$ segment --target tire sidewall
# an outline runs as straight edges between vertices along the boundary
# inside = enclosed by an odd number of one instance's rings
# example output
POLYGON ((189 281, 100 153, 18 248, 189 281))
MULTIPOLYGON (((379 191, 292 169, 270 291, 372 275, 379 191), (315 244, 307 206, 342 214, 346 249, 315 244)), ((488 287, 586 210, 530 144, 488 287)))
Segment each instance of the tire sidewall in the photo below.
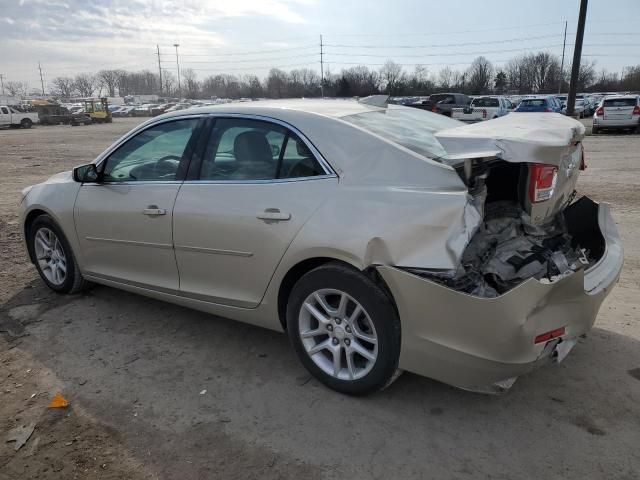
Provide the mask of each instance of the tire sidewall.
POLYGON ((30 252, 32 253, 36 268, 41 278, 50 289, 60 293, 68 293, 74 286, 76 271, 75 259, 71 248, 64 234, 52 218, 47 215, 41 215, 34 220, 29 229, 28 238, 30 252), (35 256, 35 236, 37 231, 44 227, 54 232, 62 246, 66 260, 66 275, 65 280, 61 285, 57 285, 50 282, 43 273, 35 256))
POLYGON ((32 121, 28 119, 23 119, 21 123, 22 128, 29 129, 32 127, 32 121))
POLYGON ((301 277, 292 290, 287 307, 287 327, 290 340, 298 356, 305 367, 318 379, 328 387, 346 394, 362 395, 381 390, 389 383, 397 369, 400 350, 400 323, 393 304, 385 292, 369 278, 352 268, 340 265, 331 264, 313 270, 301 277), (375 327, 378 339, 378 352, 376 361, 372 369, 365 377, 350 381, 334 378, 320 369, 306 352, 299 335, 299 316, 303 303, 309 295, 315 291, 326 288, 341 290, 359 302, 366 311, 375 327))

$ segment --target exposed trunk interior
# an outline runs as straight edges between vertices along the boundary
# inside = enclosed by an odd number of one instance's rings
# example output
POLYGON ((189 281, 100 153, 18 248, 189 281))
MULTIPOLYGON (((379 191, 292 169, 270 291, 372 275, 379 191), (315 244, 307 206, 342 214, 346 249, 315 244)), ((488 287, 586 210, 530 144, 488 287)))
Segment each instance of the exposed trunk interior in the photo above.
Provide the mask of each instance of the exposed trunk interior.
POLYGON ((468 163, 458 169, 484 219, 468 245, 457 270, 442 272, 428 272, 424 270, 408 270, 453 289, 480 297, 491 298, 505 293, 531 277, 545 283, 552 283, 578 270, 587 268, 603 256, 605 242, 598 225, 598 205, 584 196, 541 225, 533 223, 524 208, 524 197, 527 192, 527 181, 528 163, 512 163, 496 160, 491 162, 468 163))

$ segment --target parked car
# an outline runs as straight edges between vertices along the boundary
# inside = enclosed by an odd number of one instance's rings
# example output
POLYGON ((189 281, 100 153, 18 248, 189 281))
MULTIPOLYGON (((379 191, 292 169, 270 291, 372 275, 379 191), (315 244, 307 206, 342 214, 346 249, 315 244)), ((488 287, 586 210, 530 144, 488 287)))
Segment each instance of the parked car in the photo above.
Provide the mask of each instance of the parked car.
POLYGON ((366 394, 385 387, 404 369, 472 391, 505 391, 517 377, 551 359, 563 360, 580 336, 591 329, 601 303, 614 286, 622 266, 622 247, 607 205, 584 197, 572 202, 583 159, 584 126, 572 118, 542 114, 513 114, 470 126, 443 116, 368 98, 359 102, 344 100, 290 100, 237 103, 164 114, 137 126, 93 161, 22 191, 21 221, 28 254, 46 285, 58 293, 75 293, 92 281, 288 333, 300 362, 325 385, 347 394, 366 394))
POLYGON ((142 105, 136 106, 130 113, 131 116, 151 116, 151 113, 152 109, 158 107, 158 104, 144 104, 142 105))
POLYGON ((468 106, 471 102, 472 98, 463 94, 451 93, 441 93, 439 94, 433 94, 426 99, 420 100, 414 103, 407 104, 407 106, 424 110, 428 110, 435 113, 439 113, 450 117, 453 108, 460 108, 468 106))
POLYGON ((132 111, 137 107, 133 106, 123 106, 118 109, 112 112, 112 116, 115 117, 125 117, 132 116, 132 111))
POLYGON ((500 96, 481 96, 473 99, 468 107, 456 108, 452 108, 452 118, 468 123, 474 123, 494 119, 508 114, 513 108, 511 103, 506 97, 500 96))
POLYGON ((183 110, 187 109, 192 107, 193 105, 186 103, 180 103, 166 109, 165 112, 166 113, 183 110))
MULTIPOLYGON (((584 118, 587 114, 588 106, 583 98, 576 98, 574 105, 574 115, 576 115, 580 118, 584 118)), ((566 115, 567 111, 566 103, 562 105, 561 113, 566 115)))
POLYGON ((35 124, 39 122, 38 112, 23 112, 14 107, 6 105, 0 105, 0 127, 8 126, 9 127, 31 128, 35 124))
POLYGON ((626 95, 624 96, 610 96, 603 99, 594 113, 593 120, 592 133, 597 134, 603 129, 625 129, 634 130, 640 133, 640 96, 634 95, 626 95))
POLYGON ((517 112, 552 112, 561 113, 562 109, 562 106, 556 97, 550 95, 548 96, 540 96, 525 98, 524 97, 515 110, 517 112))

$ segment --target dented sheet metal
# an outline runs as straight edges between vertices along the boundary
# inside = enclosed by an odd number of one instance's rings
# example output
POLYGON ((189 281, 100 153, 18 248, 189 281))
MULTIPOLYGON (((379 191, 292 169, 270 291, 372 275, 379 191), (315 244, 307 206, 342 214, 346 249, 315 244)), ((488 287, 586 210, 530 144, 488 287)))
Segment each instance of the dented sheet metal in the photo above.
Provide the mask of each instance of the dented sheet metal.
POLYGON ((571 340, 590 330, 602 302, 619 276, 622 266, 622 252, 621 243, 606 203, 595 209, 596 220, 606 245, 604 254, 595 264, 560 277, 553 282, 543 282, 531 277, 509 291, 494 298, 482 298, 454 290, 396 267, 379 266, 378 270, 389 287, 396 301, 402 321, 402 344, 400 368, 470 390, 485 391, 487 386, 526 373, 547 359, 556 349, 547 349, 543 343, 534 344, 535 336, 559 327, 566 327, 562 341, 571 340))
POLYGON ((422 271, 414 272, 451 288, 481 297, 495 297, 510 290, 530 278, 552 282, 579 269, 589 267, 589 252, 579 246, 579 242, 573 242, 561 215, 557 216, 553 222, 541 227, 532 224, 527 214, 509 201, 491 205, 491 210, 469 243, 463 254, 460 267, 454 271, 433 273, 422 271))
POLYGON ((452 163, 461 159, 496 157, 509 162, 528 162, 560 165, 566 156, 566 148, 582 139, 585 134, 585 128, 583 124, 571 118, 556 113, 521 113, 515 112, 494 120, 443 130, 434 134, 447 152, 447 156, 443 160, 452 163))

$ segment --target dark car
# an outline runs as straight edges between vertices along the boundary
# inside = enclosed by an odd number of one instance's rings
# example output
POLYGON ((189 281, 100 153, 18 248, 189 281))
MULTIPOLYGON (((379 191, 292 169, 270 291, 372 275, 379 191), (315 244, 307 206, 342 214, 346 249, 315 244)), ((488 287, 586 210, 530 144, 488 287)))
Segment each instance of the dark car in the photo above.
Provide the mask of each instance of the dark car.
POLYGON ((517 112, 551 112, 562 113, 562 105, 558 99, 554 96, 548 95, 550 96, 543 96, 523 99, 515 110, 517 112))
POLYGON ((425 102, 429 110, 435 113, 439 113, 451 117, 453 108, 463 108, 470 105, 471 101, 471 98, 464 94, 454 93, 440 93, 438 94, 432 94, 427 102, 425 102))

